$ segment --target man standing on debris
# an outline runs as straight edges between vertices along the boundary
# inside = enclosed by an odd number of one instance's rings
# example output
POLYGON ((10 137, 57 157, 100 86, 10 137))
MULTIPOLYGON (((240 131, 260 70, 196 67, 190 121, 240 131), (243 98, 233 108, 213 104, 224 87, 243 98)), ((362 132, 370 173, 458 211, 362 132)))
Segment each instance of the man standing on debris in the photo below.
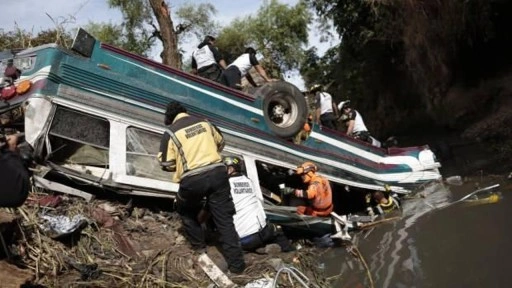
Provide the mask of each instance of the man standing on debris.
POLYGON ((197 216, 202 207, 202 201, 206 196, 209 210, 220 235, 220 239, 229 270, 234 273, 242 273, 245 268, 245 264, 239 238, 233 223, 233 217, 235 209, 231 195, 229 182, 220 152, 223 148, 224 142, 223 136, 217 128, 206 120, 189 115, 186 110, 180 103, 173 101, 167 105, 164 122, 167 127, 163 136, 158 157, 163 169, 170 172, 174 172, 173 181, 181 184, 176 199, 176 208, 181 217, 186 235, 192 246, 200 252, 205 252, 206 247, 205 236, 197 216))
POLYGON ((215 81, 219 81, 222 73, 222 70, 226 68, 226 63, 222 56, 214 45, 215 39, 213 36, 208 35, 198 46, 196 50, 192 54, 192 73, 211 80, 215 81))
POLYGON ((250 74, 249 71, 253 66, 266 83, 274 80, 268 77, 264 68, 260 64, 256 58, 256 50, 250 47, 245 50, 245 53, 240 56, 223 71, 221 78, 221 83, 232 88, 241 89, 241 80, 244 75, 252 86, 257 87, 257 85, 250 74))
POLYGON ((261 200, 257 197, 252 181, 242 173, 242 162, 240 158, 236 157, 228 156, 223 161, 227 168, 232 195, 236 210, 234 217, 234 224, 240 238, 243 249, 249 251, 253 251, 268 244, 276 243, 281 247, 281 251, 286 252, 293 251, 294 248, 289 241, 279 229, 273 224, 266 222, 266 216, 261 200))
POLYGON ((315 97, 316 113, 316 120, 315 118, 316 123, 326 127, 333 130, 337 129, 336 120, 338 112, 337 108, 332 99, 332 96, 328 93, 324 91, 322 85, 318 84, 314 84, 310 89, 310 93, 314 93, 315 97))
POLYGON ((307 190, 296 189, 294 192, 295 197, 311 200, 311 206, 297 206, 297 212, 299 214, 317 216, 329 216, 333 210, 332 197, 332 190, 329 182, 325 177, 321 176, 316 173, 318 169, 314 163, 310 162, 305 162, 295 169, 296 174, 300 175, 304 183, 308 185, 307 190))

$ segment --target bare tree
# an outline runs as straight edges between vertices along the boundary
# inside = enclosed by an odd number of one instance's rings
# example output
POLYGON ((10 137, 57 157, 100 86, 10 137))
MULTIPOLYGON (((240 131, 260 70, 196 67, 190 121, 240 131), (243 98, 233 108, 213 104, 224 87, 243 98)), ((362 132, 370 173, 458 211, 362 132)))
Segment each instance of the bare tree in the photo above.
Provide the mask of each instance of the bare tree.
POLYGON ((160 30, 153 32, 159 34, 157 37, 162 41, 163 49, 161 56, 163 64, 180 69, 181 67, 181 59, 178 48, 177 33, 174 28, 173 22, 171 18, 169 8, 165 1, 159 0, 149 0, 150 4, 159 26, 160 30))

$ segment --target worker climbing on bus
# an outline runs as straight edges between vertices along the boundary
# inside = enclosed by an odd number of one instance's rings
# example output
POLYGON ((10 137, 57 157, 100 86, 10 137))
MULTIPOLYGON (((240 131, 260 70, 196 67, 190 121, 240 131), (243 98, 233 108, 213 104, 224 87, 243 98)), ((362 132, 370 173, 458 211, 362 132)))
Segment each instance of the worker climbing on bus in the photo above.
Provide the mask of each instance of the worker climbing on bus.
POLYGON ((297 206, 297 213, 302 215, 323 216, 321 217, 329 216, 333 210, 332 197, 332 190, 329 181, 324 177, 316 173, 318 170, 317 166, 311 162, 305 162, 295 169, 296 174, 300 175, 304 183, 308 185, 307 190, 295 189, 294 194, 296 197, 310 200, 311 205, 305 206, 297 206))

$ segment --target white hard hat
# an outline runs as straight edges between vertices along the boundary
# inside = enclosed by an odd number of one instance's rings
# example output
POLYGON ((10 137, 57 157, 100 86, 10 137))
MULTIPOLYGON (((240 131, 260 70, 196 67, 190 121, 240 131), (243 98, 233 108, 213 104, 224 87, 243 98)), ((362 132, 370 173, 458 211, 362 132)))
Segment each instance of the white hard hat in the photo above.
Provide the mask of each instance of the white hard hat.
POLYGON ((344 100, 346 101, 341 101, 338 105, 338 110, 342 110, 344 106, 348 106, 350 104, 350 100, 344 100))

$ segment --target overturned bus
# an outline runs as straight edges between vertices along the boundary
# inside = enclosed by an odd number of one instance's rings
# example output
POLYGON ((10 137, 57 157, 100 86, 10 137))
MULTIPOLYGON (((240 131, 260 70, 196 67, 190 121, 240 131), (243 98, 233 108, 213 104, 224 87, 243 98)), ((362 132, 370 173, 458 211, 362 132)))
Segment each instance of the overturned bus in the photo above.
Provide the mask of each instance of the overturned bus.
POLYGON ((306 140, 297 145, 290 139, 300 132, 307 118, 308 108, 303 95, 295 86, 285 82, 268 83, 248 94, 164 65, 98 41, 81 28, 70 50, 50 44, 24 50, 16 55, 15 63, 23 63, 23 74, 14 85, 25 87, 0 103, 0 114, 23 108, 25 141, 31 145, 40 166, 33 175, 37 184, 46 188, 63 192, 90 186, 117 193, 172 198, 180 185, 171 182, 172 176, 161 170, 156 158, 161 136, 164 132, 163 115, 166 104, 172 99, 181 102, 191 114, 206 118, 220 129, 226 140, 225 153, 243 158, 248 176, 267 190, 275 192, 280 182, 294 182, 285 171, 305 161, 314 161, 320 168, 319 173, 325 176, 333 183, 334 193, 341 195, 349 190, 365 189, 382 190, 385 183, 398 193, 409 193, 419 186, 440 179, 439 163, 428 146, 383 149, 315 125, 306 140))

